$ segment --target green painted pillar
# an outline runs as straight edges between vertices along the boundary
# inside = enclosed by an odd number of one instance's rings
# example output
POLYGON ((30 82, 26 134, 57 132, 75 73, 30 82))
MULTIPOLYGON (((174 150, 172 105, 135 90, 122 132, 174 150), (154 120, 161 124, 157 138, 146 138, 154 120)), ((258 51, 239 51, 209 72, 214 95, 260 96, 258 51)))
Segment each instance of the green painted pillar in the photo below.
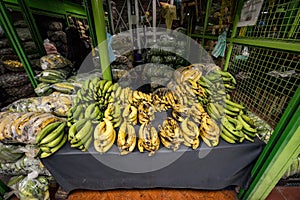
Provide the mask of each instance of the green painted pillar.
POLYGON ((90 36, 92 40, 93 47, 96 47, 98 43, 97 44, 97 40, 95 30, 94 24, 93 15, 91 12, 91 7, 89 6, 91 6, 88 2, 87 0, 83 0, 84 5, 86 13, 88 25, 89 25, 89 30, 90 36))
POLYGON ((96 32, 96 35, 98 43, 99 53, 103 79, 108 80, 112 80, 112 75, 110 65, 108 50, 108 45, 106 39, 106 31, 105 18, 102 0, 91 0, 94 20, 96 32))
POLYGON ((27 5, 26 0, 18 0, 18 4, 20 5, 22 13, 28 25, 33 39, 37 47, 37 48, 41 54, 42 55, 46 55, 46 53, 41 36, 39 32, 32 14, 31 11, 27 5))
POLYGON ((6 34, 6 35, 10 42, 15 52, 18 56, 23 65, 24 68, 26 72, 27 73, 32 85, 35 88, 37 86, 37 82, 35 78, 35 75, 31 67, 30 61, 24 51, 23 47, 19 38, 16 31, 13 26, 6 11, 6 9, 3 0, 0 0, 0 25, 6 34))

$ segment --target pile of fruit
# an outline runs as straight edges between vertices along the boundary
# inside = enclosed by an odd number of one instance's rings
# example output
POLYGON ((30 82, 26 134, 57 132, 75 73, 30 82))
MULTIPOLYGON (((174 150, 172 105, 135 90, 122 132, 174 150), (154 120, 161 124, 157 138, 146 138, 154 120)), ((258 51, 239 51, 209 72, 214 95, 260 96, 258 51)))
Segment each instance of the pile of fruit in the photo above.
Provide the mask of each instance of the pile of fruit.
POLYGON ((210 67, 200 64, 180 68, 174 72, 172 80, 164 87, 159 88, 152 92, 146 93, 126 87, 122 88, 119 84, 97 78, 87 79, 78 91, 68 115, 68 138, 71 146, 86 152, 93 141, 95 149, 101 154, 106 152, 116 143, 121 155, 125 155, 137 149, 141 152, 148 151, 151 157, 161 146, 177 151, 182 144, 196 150, 202 141, 209 147, 218 146, 220 137, 228 143, 242 143, 245 139, 253 142, 257 132, 257 126, 247 114, 245 107, 231 100, 229 93, 235 89, 236 81, 230 73, 221 71, 215 66, 210 67), (167 117, 161 120, 162 113, 167 113, 167 117))

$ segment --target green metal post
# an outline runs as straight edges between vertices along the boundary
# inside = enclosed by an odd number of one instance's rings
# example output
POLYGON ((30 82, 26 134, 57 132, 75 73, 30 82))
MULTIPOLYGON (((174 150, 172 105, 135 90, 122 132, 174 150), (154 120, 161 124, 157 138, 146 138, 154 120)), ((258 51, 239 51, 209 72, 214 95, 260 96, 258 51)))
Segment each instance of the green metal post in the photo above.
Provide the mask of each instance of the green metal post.
MULTIPOLYGON (((270 156, 274 150, 276 145, 279 141, 281 137, 285 137, 284 134, 287 134, 284 131, 287 126, 288 125, 300 102, 300 86, 298 86, 298 87, 288 106, 282 116, 267 144, 256 162, 251 172, 251 176, 254 180, 255 179, 264 167, 266 163, 266 161, 270 156)), ((243 195, 246 191, 242 189, 239 194, 240 196, 244 196, 243 195)))
MULTIPOLYGON (((243 1, 238 1, 237 10, 236 8, 236 13, 234 21, 232 30, 231 37, 232 38, 236 37, 237 27, 241 12, 243 5, 243 1)), ((231 40, 230 42, 224 66, 224 71, 227 71, 229 64, 230 59, 233 47, 233 43, 231 40)))
POLYGON ((275 146, 272 152, 271 152, 262 168, 260 170, 257 176, 255 176, 253 181, 249 188, 243 195, 239 195, 239 199, 247 199, 252 200, 261 199, 265 199, 283 175, 294 159, 299 155, 300 151, 300 105, 297 109, 293 114, 294 114, 286 127, 283 131, 281 136, 275 146))
POLYGON ((91 0, 93 13, 95 25, 97 39, 98 43, 98 47, 100 56, 100 60, 103 78, 103 79, 108 80, 112 80, 112 77, 110 65, 108 50, 108 45, 106 39, 106 31, 105 18, 102 0, 91 0))
POLYGON ((37 86, 37 82, 35 78, 34 79, 35 75, 32 69, 29 61, 26 54, 25 53, 22 45, 16 31, 13 26, 10 20, 6 11, 5 6, 3 0, 0 0, 0 24, 10 42, 11 46, 12 45, 14 50, 20 59, 26 72, 27 73, 32 85, 35 88, 37 86))
POLYGON ((18 0, 18 2, 21 8, 21 10, 26 21, 28 25, 33 39, 41 55, 46 55, 46 53, 41 36, 39 32, 32 14, 31 11, 27 5, 26 0, 18 0))
POLYGON ((212 4, 212 0, 208 0, 206 8, 206 13, 204 23, 203 31, 202 42, 202 46, 204 46, 204 39, 205 39, 204 37, 206 32, 208 20, 210 12, 211 4, 212 4))
POLYGON ((91 37, 93 46, 96 47, 98 43, 97 44, 97 40, 95 30, 93 17, 90 9, 90 5, 87 0, 83 0, 84 5, 86 13, 88 25, 89 25, 89 29, 90 37, 91 37))

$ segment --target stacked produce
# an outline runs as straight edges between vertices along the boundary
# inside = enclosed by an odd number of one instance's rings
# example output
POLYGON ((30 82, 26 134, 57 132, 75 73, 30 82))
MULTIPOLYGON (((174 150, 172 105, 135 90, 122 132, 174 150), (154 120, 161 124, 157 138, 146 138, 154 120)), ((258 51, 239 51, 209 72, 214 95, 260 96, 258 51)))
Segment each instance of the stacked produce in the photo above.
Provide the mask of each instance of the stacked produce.
POLYGON ((63 30, 63 26, 61 22, 53 21, 48 23, 48 26, 44 27, 47 29, 47 35, 52 44, 53 42, 54 44, 57 49, 57 51, 65 57, 66 57, 67 53, 67 39, 66 34, 63 30))
POLYGON ((73 97, 69 95, 57 95, 59 96, 49 95, 51 96, 34 97, 21 99, 14 102, 9 105, 2 110, 8 110, 12 112, 44 112, 53 114, 57 116, 64 117, 66 117, 68 112, 72 105, 73 99, 73 97))
POLYGON ((91 143, 93 135, 94 128, 93 123, 96 124, 103 120, 104 112, 108 106, 108 104, 113 102, 113 95, 111 95, 112 91, 117 89, 117 84, 113 84, 111 81, 101 80, 97 77, 95 77, 90 79, 86 79, 81 88, 77 91, 77 95, 74 99, 73 105, 68 114, 68 126, 70 126, 68 138, 71 144, 71 147, 77 148, 85 152, 89 147, 91 143))

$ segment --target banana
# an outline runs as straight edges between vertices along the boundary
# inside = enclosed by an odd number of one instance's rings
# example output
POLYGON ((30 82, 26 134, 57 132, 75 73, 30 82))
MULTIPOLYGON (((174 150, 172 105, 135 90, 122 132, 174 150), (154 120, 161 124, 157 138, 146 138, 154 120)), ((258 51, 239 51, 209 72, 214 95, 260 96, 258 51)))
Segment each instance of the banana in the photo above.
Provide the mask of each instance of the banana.
POLYGON ((41 144, 41 146, 46 146, 50 148, 52 148, 58 145, 62 140, 64 136, 64 131, 62 130, 58 136, 51 141, 50 142, 41 144))
POLYGON ((76 133, 81 129, 82 129, 82 128, 87 121, 87 119, 82 119, 80 120, 79 120, 70 127, 68 133, 68 140, 70 141, 74 138, 76 133))
POLYGON ((62 122, 55 122, 53 123, 52 123, 48 125, 44 128, 42 130, 37 136, 36 139, 36 143, 39 144, 44 137, 48 135, 58 127, 62 122))
POLYGON ((254 142, 254 139, 250 138, 246 133, 245 135, 245 139, 251 142, 254 142))
POLYGON ((241 122, 238 120, 231 117, 227 115, 226 117, 228 121, 234 124, 235 128, 235 130, 239 131, 242 130, 243 126, 241 122))
POLYGON ((75 133, 75 137, 71 140, 71 144, 79 140, 83 140, 81 139, 85 137, 84 136, 91 133, 93 129, 93 126, 91 121, 89 120, 87 120, 85 124, 83 126, 77 133, 76 135, 75 133))
POLYGON ((87 151, 89 148, 93 140, 93 138, 91 135, 85 143, 83 143, 84 149, 81 150, 83 151, 87 151))
POLYGON ((102 93, 106 94, 107 93, 111 92, 112 90, 112 85, 113 85, 112 81, 108 81, 110 80, 106 81, 105 85, 103 86, 102 93))
POLYGON ((102 145, 100 140, 96 140, 95 138, 94 142, 94 146, 97 151, 102 154, 103 153, 107 152, 113 145, 116 138, 116 132, 113 128, 111 134, 112 137, 102 145))
POLYGON ((246 124, 249 124, 252 128, 256 128, 257 126, 253 120, 248 116, 244 114, 241 115, 241 116, 244 121, 248 123, 246 124))
POLYGON ((75 110, 72 117, 74 118, 72 119, 78 119, 81 113, 84 112, 83 107, 82 103, 81 105, 80 103, 75 109, 73 108, 75 110))
POLYGON ((247 131, 254 133, 258 132, 257 131, 257 130, 253 128, 245 121, 244 120, 241 115, 238 115, 237 118, 242 124, 244 129, 247 131))
POLYGON ((125 139, 127 135, 126 131, 127 129, 127 124, 125 120, 121 125, 118 132, 117 143, 117 144, 119 148, 125 145, 126 141, 125 139))
POLYGON ((227 118, 222 118, 221 122, 224 128, 225 128, 232 134, 238 137, 242 137, 245 135, 240 131, 236 130, 236 128, 229 122, 227 118))
POLYGON ((235 140, 234 140, 230 138, 226 135, 222 133, 220 135, 223 140, 229 143, 234 144, 236 143, 235 140))
POLYGON ((66 124, 66 122, 62 122, 59 126, 56 126, 58 127, 54 130, 52 132, 42 139, 41 140, 39 143, 39 145, 43 145, 48 143, 54 140, 59 137, 59 135, 63 134, 64 129, 66 124))
POLYGON ((42 152, 39 157, 41 158, 45 158, 50 156, 57 151, 64 145, 67 140, 67 136, 65 134, 63 138, 58 145, 53 148, 50 148, 51 152, 51 153, 46 152, 42 152))
POLYGON ((236 103, 232 101, 227 98, 226 97, 224 101, 225 103, 225 104, 238 108, 242 110, 245 108, 245 107, 240 104, 236 103))
MULTIPOLYGON (((234 135, 230 133, 232 132, 230 132, 225 128, 222 129, 222 134, 226 135, 227 137, 235 141, 238 141, 239 139, 240 138, 234 135)), ((240 137, 243 138, 245 137, 240 137)))
POLYGON ((240 109, 236 107, 232 106, 228 104, 225 104, 225 108, 230 111, 232 112, 239 113, 240 111, 240 109))
POLYGON ((132 125, 136 125, 137 124, 138 112, 137 108, 133 106, 130 106, 130 110, 131 110, 130 114, 128 116, 128 121, 132 123, 132 125))
POLYGON ((85 110, 84 117, 87 119, 93 119, 95 118, 91 118, 91 115, 94 110, 95 110, 96 104, 95 103, 88 105, 88 106, 85 110))
POLYGON ((226 108, 225 107, 224 112, 226 115, 229 115, 234 117, 238 115, 238 113, 234 112, 231 111, 226 108))

